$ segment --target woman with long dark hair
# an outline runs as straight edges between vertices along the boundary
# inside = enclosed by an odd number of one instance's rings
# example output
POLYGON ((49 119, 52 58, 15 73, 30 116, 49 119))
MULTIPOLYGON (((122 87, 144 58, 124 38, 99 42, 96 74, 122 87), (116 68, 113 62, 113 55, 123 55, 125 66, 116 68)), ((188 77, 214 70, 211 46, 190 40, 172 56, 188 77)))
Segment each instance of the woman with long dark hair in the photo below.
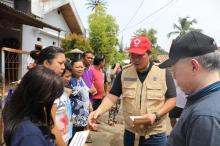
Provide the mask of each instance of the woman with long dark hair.
POLYGON ((62 79, 58 76, 51 70, 43 66, 39 65, 39 66, 35 67, 25 74, 18 86, 15 90, 13 94, 9 99, 7 104, 4 110, 4 138, 7 146, 53 146, 55 145, 54 141, 55 137, 51 132, 51 128, 55 125, 54 124, 51 114, 51 110, 54 100, 60 97, 64 90, 64 85, 62 79))

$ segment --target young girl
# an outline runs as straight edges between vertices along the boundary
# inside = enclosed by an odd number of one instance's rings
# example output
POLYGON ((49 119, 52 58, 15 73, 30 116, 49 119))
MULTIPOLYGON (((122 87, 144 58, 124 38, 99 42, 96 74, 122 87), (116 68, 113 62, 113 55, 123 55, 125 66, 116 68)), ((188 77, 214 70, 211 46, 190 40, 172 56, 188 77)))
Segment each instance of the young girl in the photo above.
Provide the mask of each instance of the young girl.
MULTIPOLYGON (((71 121, 72 117, 71 105, 69 97, 72 91, 71 89, 64 87, 64 91, 63 95, 59 98, 55 100, 53 108, 57 107, 56 108, 56 113, 53 113, 53 116, 55 120, 55 125, 57 126, 61 133, 63 139, 66 144, 67 144, 69 140, 72 136, 72 126, 73 126, 71 121)), ((65 63, 65 69, 62 75, 62 76, 65 86, 68 84, 71 78, 72 70, 71 64, 67 61, 65 63)))
POLYGON ((88 124, 89 106, 89 89, 86 85, 82 78, 82 75, 84 70, 84 66, 82 60, 73 60, 72 63, 72 77, 68 85, 68 87, 73 89, 73 91, 70 97, 74 122, 73 120, 74 125, 73 132, 73 136, 78 131, 83 131, 86 127, 88 124))

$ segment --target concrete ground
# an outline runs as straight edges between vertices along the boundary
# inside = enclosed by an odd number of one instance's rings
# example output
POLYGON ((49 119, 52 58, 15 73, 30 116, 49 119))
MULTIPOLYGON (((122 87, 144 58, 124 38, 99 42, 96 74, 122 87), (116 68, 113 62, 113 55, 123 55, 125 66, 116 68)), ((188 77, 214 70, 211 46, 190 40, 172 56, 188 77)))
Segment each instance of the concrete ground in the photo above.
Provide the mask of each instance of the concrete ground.
POLYGON ((101 119, 101 124, 98 125, 98 132, 90 131, 90 133, 92 137, 93 143, 89 144, 86 145, 91 146, 123 146, 123 131, 124 133, 123 117, 121 111, 120 111, 117 117, 118 123, 113 126, 109 126, 107 123, 108 119, 108 113, 104 114, 101 119))
MULTIPOLYGON (((95 132, 91 131, 90 133, 92 137, 93 141, 94 142, 90 144, 86 144, 86 145, 91 146, 123 146, 123 135, 124 129, 123 118, 121 110, 120 111, 118 115, 117 114, 117 119, 119 123, 118 123, 113 126, 109 126, 107 123, 108 119, 108 113, 107 113, 103 115, 101 120, 101 124, 98 125, 98 132, 95 132)), ((167 132, 169 133, 171 129, 170 123, 171 122, 167 121, 167 125, 168 129, 167 132)), ((135 143, 137 143, 136 141, 135 143)))

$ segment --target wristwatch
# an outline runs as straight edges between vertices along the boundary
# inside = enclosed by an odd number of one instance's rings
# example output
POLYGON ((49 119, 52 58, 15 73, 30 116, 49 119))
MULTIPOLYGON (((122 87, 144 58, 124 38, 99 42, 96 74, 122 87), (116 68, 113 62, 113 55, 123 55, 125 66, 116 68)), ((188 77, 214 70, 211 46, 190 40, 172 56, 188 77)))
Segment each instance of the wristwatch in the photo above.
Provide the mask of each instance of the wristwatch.
POLYGON ((155 114, 156 117, 155 122, 156 122, 160 121, 161 117, 160 116, 157 112, 152 113, 155 114))

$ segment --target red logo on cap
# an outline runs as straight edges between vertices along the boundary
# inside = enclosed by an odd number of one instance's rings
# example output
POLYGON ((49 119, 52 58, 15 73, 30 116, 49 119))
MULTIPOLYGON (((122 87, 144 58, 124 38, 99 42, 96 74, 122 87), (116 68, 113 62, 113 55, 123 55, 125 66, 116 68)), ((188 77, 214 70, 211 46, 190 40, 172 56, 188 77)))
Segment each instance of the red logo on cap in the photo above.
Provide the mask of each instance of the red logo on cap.
POLYGON ((134 40, 134 47, 138 47, 141 41, 137 38, 137 39, 134 40))

